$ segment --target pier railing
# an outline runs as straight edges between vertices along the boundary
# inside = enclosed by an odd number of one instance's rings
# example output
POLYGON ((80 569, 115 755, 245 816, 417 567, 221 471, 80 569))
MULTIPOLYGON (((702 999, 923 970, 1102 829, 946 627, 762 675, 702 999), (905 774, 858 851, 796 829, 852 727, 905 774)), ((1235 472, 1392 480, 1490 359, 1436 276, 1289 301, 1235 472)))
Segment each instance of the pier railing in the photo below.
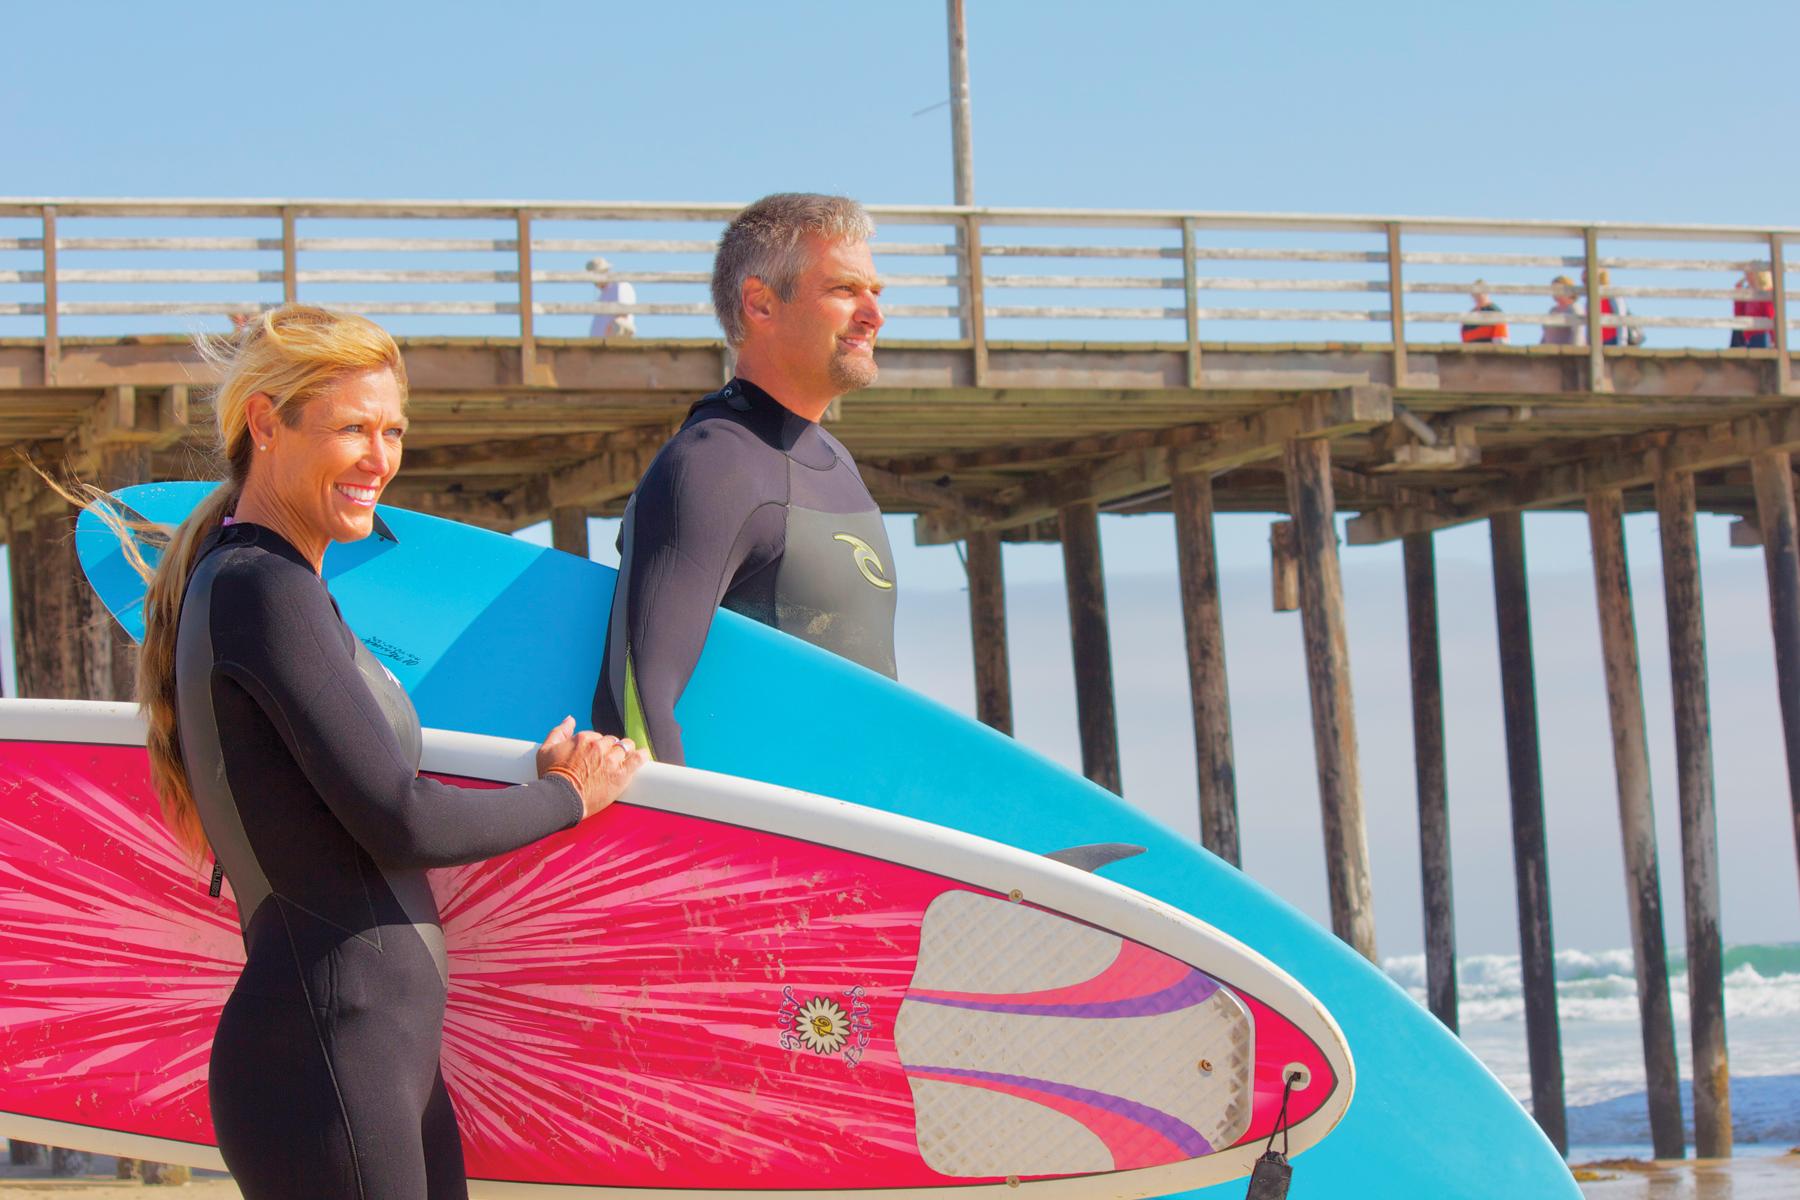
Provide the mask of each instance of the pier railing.
MULTIPOLYGON (((957 341, 974 348, 979 366, 990 342, 1027 340, 1188 343, 1198 383, 1202 342, 1333 341, 1392 347, 1461 341, 1463 327, 1505 321, 1514 344, 1536 344, 1545 328, 1569 328, 1596 362, 1641 340, 1647 348, 1728 348, 1735 330, 1765 347, 1739 351, 1789 361, 1792 228, 1215 213, 871 206, 882 231, 874 246, 887 283, 888 337, 957 341), (1480 290, 1506 311, 1475 317, 1469 295, 1480 290), (1577 303, 1553 310, 1558 276, 1577 303), (1734 313, 1740 300, 1771 316, 1734 313)), ((735 204, 105 200, 0 198, 0 337, 42 337, 51 356, 62 337, 184 332, 295 299, 377 315, 411 336, 583 337, 596 317, 633 317, 638 336, 715 337, 707 286, 715 240, 735 204), (608 278, 632 284, 633 299, 603 299, 594 287, 608 278)))

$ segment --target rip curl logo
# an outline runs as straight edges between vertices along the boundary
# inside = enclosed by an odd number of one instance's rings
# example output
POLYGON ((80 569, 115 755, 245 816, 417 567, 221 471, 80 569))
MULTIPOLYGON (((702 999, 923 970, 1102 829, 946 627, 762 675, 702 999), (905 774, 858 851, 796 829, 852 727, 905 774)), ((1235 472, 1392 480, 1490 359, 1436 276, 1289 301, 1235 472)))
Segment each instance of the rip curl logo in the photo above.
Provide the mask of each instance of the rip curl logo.
POLYGON ((894 582, 885 576, 885 568, 878 554, 867 542, 851 534, 841 532, 834 534, 834 539, 851 547, 855 564, 866 581, 879 589, 888 590, 894 587, 894 582))
POLYGON ((863 987, 859 985, 840 993, 842 1002, 827 995, 798 996, 790 984, 782 988, 783 1001, 778 1011, 779 1045, 783 1050, 806 1050, 821 1056, 842 1054, 847 1066, 857 1068, 867 1050, 872 1036, 873 1023, 863 987))

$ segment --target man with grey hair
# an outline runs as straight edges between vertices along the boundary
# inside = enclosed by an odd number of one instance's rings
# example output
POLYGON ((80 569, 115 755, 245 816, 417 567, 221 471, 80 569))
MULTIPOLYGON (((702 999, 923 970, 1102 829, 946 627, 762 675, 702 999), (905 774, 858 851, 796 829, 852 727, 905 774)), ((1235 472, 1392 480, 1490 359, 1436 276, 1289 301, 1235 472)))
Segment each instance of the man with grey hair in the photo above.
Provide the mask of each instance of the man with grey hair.
POLYGON ((711 282, 715 311, 736 356, 736 378, 692 407, 684 424, 656 456, 627 505, 619 542, 621 559, 593 712, 594 728, 632 737, 662 762, 685 763, 675 708, 698 660, 716 609, 722 605, 893 677, 894 572, 881 515, 846 449, 818 423, 834 399, 875 382, 874 342, 883 323, 878 280, 868 245, 874 225, 859 203, 844 197, 785 193, 764 197, 737 214, 721 237, 711 282))

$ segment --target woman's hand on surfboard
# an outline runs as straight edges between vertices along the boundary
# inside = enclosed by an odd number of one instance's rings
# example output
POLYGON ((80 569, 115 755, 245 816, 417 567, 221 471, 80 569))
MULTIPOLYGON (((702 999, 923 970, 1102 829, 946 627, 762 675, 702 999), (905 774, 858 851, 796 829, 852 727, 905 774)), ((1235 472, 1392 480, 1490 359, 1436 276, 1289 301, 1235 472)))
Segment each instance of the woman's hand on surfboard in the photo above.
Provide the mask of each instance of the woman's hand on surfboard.
POLYGON ((629 739, 620 739, 590 731, 575 732, 574 717, 569 716, 549 733, 536 754, 539 777, 552 773, 562 774, 574 784, 582 800, 585 818, 602 810, 619 797, 639 767, 650 760, 648 754, 629 739))

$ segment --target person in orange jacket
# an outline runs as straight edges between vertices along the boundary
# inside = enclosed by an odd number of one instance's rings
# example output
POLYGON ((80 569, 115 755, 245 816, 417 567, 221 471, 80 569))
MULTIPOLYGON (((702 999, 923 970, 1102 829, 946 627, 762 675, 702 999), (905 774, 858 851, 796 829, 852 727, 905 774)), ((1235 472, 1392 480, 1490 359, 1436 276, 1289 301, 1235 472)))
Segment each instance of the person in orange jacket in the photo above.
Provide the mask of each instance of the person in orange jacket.
POLYGON ((1491 299, 1486 290, 1486 282, 1478 280, 1471 293, 1474 311, 1464 317, 1461 336, 1464 343, 1504 344, 1509 340, 1508 326, 1504 323, 1481 322, 1480 314, 1501 312, 1500 308, 1491 299))

